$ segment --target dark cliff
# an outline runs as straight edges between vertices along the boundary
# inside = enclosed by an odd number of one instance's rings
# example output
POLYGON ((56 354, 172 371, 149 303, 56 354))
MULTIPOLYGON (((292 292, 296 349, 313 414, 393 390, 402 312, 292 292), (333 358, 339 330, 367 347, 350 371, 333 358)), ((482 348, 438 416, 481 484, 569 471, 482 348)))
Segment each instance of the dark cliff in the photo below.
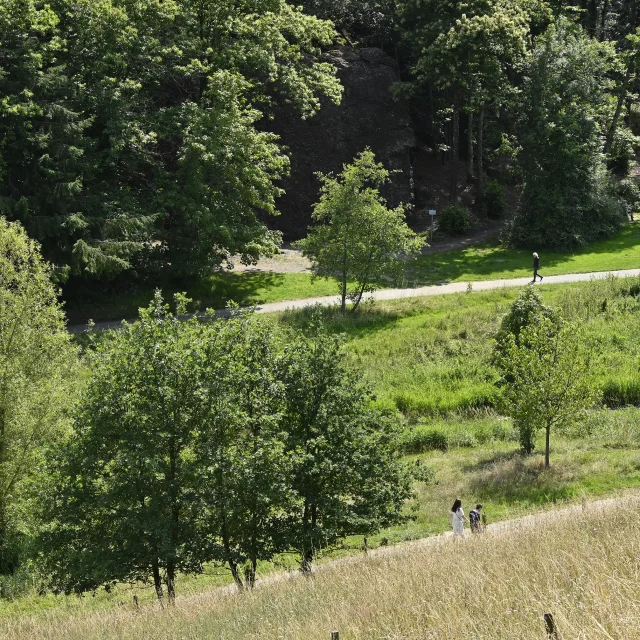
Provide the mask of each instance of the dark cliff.
POLYGON ((340 106, 325 102, 319 114, 305 121, 283 110, 278 113, 272 127, 289 150, 291 158, 291 176, 281 183, 287 194, 278 199, 279 217, 270 219, 269 225, 284 232, 285 241, 303 237, 311 220, 312 207, 319 197, 319 182, 314 172, 341 172, 343 164, 351 162, 358 153, 369 146, 387 169, 400 171, 392 176, 392 183, 382 191, 391 206, 413 201, 413 184, 410 152, 415 145, 408 104, 393 99, 389 87, 400 78, 395 60, 378 48, 355 49, 344 46, 326 56, 338 68, 339 76, 344 87, 344 95, 340 106))

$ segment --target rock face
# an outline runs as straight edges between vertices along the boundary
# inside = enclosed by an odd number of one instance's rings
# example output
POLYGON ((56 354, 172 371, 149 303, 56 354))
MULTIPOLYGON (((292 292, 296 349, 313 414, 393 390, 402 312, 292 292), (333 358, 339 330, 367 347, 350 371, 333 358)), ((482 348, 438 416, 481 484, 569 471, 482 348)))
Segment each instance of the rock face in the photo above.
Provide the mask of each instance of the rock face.
POLYGON ((325 101, 320 112, 308 120, 303 120, 297 115, 283 111, 278 114, 271 128, 281 136, 281 141, 288 147, 291 158, 291 176, 281 183, 287 194, 279 199, 277 205, 282 215, 269 219, 269 225, 282 231, 286 241, 304 237, 311 220, 312 205, 318 200, 320 183, 314 174, 318 171, 323 173, 338 172, 366 147, 370 147, 387 169, 401 171, 392 176, 392 182, 382 190, 390 206, 413 202, 413 184, 410 151, 416 146, 407 104, 393 99, 390 92, 391 85, 400 79, 395 61, 379 48, 356 49, 344 47, 330 53, 327 57, 338 69, 339 76, 344 88, 342 103, 338 106, 325 101))

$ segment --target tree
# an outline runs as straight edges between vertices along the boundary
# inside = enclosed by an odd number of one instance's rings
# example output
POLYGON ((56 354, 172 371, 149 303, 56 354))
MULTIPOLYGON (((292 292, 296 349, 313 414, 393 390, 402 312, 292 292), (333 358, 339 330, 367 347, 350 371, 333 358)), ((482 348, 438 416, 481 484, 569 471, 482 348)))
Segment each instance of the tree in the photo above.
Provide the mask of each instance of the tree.
POLYGON ((620 203, 611 196, 602 154, 601 134, 610 109, 608 75, 615 58, 612 46, 590 38, 566 19, 561 18, 538 40, 530 61, 524 89, 521 125, 522 165, 525 183, 523 188, 521 209, 513 227, 512 240, 522 246, 577 247, 597 238, 610 235, 624 219, 624 212, 620 203))
MULTIPOLYGON (((455 201, 457 193, 459 143, 459 121, 462 102, 466 98, 469 112, 479 110, 478 159, 479 196, 482 197, 483 171, 483 124, 486 105, 493 102, 499 105, 510 86, 509 71, 518 67, 524 56, 532 10, 530 3, 522 2, 474 0, 470 2, 448 2, 444 0, 400 0, 398 10, 415 53, 414 73, 418 83, 425 84, 447 93, 447 103, 452 106, 452 131, 450 145, 450 178, 449 201, 455 201)), ((470 129, 467 135, 473 135, 470 129)))
POLYGON ((228 565, 237 587, 254 586, 258 561, 272 560, 275 554, 290 549, 285 531, 287 520, 297 503, 291 483, 293 463, 292 456, 286 450, 286 436, 284 432, 285 386, 280 374, 281 348, 273 323, 242 314, 226 321, 224 327, 219 327, 217 333, 233 346, 229 351, 231 367, 217 374, 229 377, 224 397, 217 395, 208 432, 200 440, 195 450, 199 466, 198 473, 209 494, 202 518, 201 534, 206 542, 207 558, 228 565), (245 564, 245 584, 239 570, 245 564))
MULTIPOLYGON (((170 312, 158 292, 152 305, 113 339, 100 346, 92 365, 92 375, 75 416, 75 431, 51 465, 55 480, 44 504, 50 527, 39 537, 43 560, 55 591, 82 592, 117 583, 153 580, 158 600, 163 601, 165 585, 170 603, 174 602, 177 573, 199 573, 207 560, 226 563, 238 585, 243 586, 238 567, 247 559, 251 562, 251 584, 258 560, 269 560, 281 547, 274 536, 275 524, 287 511, 290 498, 288 463, 279 434, 282 398, 274 373, 272 330, 245 316, 203 323, 195 318, 184 322, 170 312)), ((186 298, 177 296, 177 313, 185 312, 186 298)))
MULTIPOLYGON (((295 548, 310 554, 306 539, 315 551, 322 540, 332 544, 338 536, 370 531, 402 518, 401 508, 410 491, 410 478, 397 457, 392 419, 370 409, 371 394, 349 368, 344 353, 329 338, 313 343, 300 339, 291 340, 286 353, 272 321, 235 311, 230 319, 181 320, 169 311, 159 292, 150 307, 141 311, 140 319, 97 347, 89 380, 74 415, 74 431, 49 460, 51 479, 41 501, 45 526, 37 541, 44 568, 55 592, 84 592, 122 582, 152 581, 161 603, 166 591, 170 603, 174 603, 178 573, 200 573, 206 561, 227 565, 239 589, 254 584, 258 562, 295 548)), ((184 312, 187 299, 177 295, 177 315, 184 312)))
POLYGON ((405 221, 405 207, 401 205, 394 209, 387 209, 385 200, 379 195, 378 187, 389 180, 389 173, 382 164, 376 163, 374 153, 367 149, 355 159, 354 164, 344 166, 342 174, 336 178, 319 174, 322 184, 320 201, 314 206, 313 219, 319 224, 310 230, 309 235, 297 244, 312 261, 312 267, 315 277, 336 277, 340 282, 341 308, 345 311, 347 297, 354 302, 353 311, 357 309, 364 294, 375 290, 382 276, 389 276, 397 279, 404 271, 406 260, 424 246, 424 240, 411 231, 405 221))
POLYGON ((541 297, 531 284, 521 291, 518 297, 512 304, 508 313, 502 318, 500 329, 496 335, 496 351, 503 354, 512 337, 516 344, 520 345, 520 336, 524 329, 539 323, 544 319, 549 320, 556 331, 561 328, 563 321, 560 315, 554 308, 544 304, 541 297))
POLYGON ((552 429, 558 430, 576 420, 592 405, 598 396, 598 390, 594 388, 589 377, 590 354, 585 350, 585 336, 580 327, 566 322, 559 331, 552 320, 544 317, 523 329, 517 343, 513 333, 507 336, 498 364, 502 374, 504 407, 521 432, 521 441, 525 442, 525 453, 532 453, 535 433, 540 429, 545 430, 545 467, 550 467, 550 435, 552 429))
POLYGON ((28 238, 18 223, 10 223, 0 217, 0 573, 10 573, 18 566, 20 541, 35 533, 33 514, 25 506, 36 491, 36 480, 43 474, 44 452, 69 429, 65 414, 74 395, 77 355, 65 326, 65 318, 51 279, 52 268, 41 259, 38 245, 28 238))
POLYGON ((8 0, 0 5, 0 94, 0 157, 0 213, 22 222, 30 235, 42 243, 44 255, 69 276, 109 279, 124 271, 167 268, 180 275, 199 273, 238 253, 246 263, 274 250, 280 238, 269 232, 260 215, 276 214, 275 201, 280 192, 274 182, 288 170, 288 160, 275 136, 265 133, 256 121, 270 114, 275 99, 292 103, 304 118, 318 110, 321 94, 339 102, 340 88, 333 65, 317 60, 322 47, 332 44, 335 34, 332 24, 304 14, 282 0, 103 0, 55 0, 47 4, 30 0, 8 0))
POLYGON ((372 392, 359 373, 350 367, 342 338, 319 333, 310 337, 301 336, 288 346, 282 363, 286 402, 284 427, 287 435, 287 451, 294 457, 293 486, 298 498, 297 511, 292 514, 288 530, 290 546, 300 551, 303 571, 308 574, 317 551, 330 547, 343 537, 356 534, 367 535, 384 527, 407 519, 402 512, 403 506, 412 493, 412 474, 400 459, 397 424, 393 416, 371 407, 372 392))

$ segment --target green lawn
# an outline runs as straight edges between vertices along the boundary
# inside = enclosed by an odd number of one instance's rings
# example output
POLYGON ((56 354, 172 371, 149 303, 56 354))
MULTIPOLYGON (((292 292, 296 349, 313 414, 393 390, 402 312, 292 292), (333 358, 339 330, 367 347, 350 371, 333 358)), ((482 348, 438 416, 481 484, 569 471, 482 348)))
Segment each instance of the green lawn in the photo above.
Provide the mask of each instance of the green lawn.
MULTIPOLYGON (((310 274, 302 273, 217 272, 192 283, 170 284, 159 285, 167 299, 171 300, 175 292, 186 292, 193 301, 191 310, 200 310, 208 308, 223 309, 230 300, 244 306, 248 306, 284 300, 291 300, 332 295, 337 293, 338 287, 334 280, 317 280, 313 282, 310 274)), ((95 321, 129 319, 137 317, 139 307, 146 307, 153 298, 155 287, 129 285, 121 289, 112 288, 91 293, 84 291, 79 295, 63 295, 67 315, 71 324, 86 322, 89 318, 95 321)))
MULTIPOLYGON (((337 294, 337 282, 330 280, 313 280, 309 274, 296 273, 217 272, 209 276, 190 283, 161 285, 169 298, 176 291, 186 291, 194 301, 193 308, 223 308, 230 299, 243 306, 286 300, 292 300, 337 294)), ((456 251, 420 256, 411 267, 405 285, 410 287, 447 282, 500 279, 527 276, 531 275, 531 251, 508 249, 494 244, 478 246, 456 251)), ((640 223, 627 226, 614 238, 594 244, 580 252, 559 254, 541 252, 541 274, 546 275, 603 271, 635 268, 640 267, 640 223)), ((84 290, 80 295, 67 292, 65 299, 67 314, 71 323, 84 322, 90 318, 94 320, 117 320, 136 317, 138 308, 147 305, 153 296, 154 286, 130 285, 102 287, 95 291, 84 290)))
MULTIPOLYGON (((420 256, 408 278, 407 284, 411 286, 449 282, 501 279, 529 276, 532 274, 532 251, 507 249, 494 243, 475 246, 456 251, 420 256)), ((540 272, 544 275, 554 275, 640 268, 640 223, 626 225, 615 237, 595 243, 575 253, 549 253, 539 250, 541 261, 540 272)))

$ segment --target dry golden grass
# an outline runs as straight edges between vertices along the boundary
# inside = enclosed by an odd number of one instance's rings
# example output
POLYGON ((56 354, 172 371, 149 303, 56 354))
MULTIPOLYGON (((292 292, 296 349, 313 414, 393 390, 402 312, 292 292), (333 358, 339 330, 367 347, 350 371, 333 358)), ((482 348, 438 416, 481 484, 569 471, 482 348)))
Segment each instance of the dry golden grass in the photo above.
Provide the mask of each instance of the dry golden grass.
POLYGON ((545 639, 542 612, 553 611, 562 639, 640 638, 640 497, 636 493, 625 498, 603 501, 497 525, 484 535, 457 540, 443 536, 387 548, 326 566, 308 580, 296 575, 283 575, 267 580, 252 593, 239 594, 227 588, 180 599, 175 609, 163 611, 151 606, 136 612, 129 609, 58 620, 55 615, 0 621, 0 637, 11 640, 28 638, 34 640, 55 639, 76 640, 124 638, 232 639, 230 638, 328 640, 330 630, 339 629, 341 640, 545 639))

